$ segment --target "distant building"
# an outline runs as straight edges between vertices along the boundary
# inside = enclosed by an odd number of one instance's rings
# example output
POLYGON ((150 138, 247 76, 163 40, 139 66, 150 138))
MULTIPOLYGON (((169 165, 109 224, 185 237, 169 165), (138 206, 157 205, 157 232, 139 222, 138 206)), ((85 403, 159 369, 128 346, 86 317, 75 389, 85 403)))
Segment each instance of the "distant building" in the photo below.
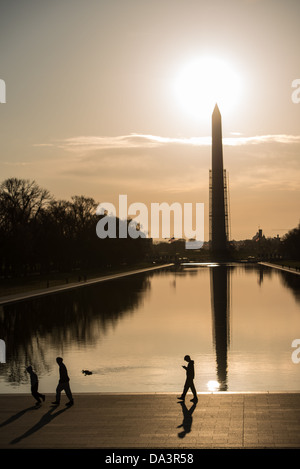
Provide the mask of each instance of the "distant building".
POLYGON ((263 234, 263 233, 262 229, 259 229, 257 233, 256 233, 254 237, 253 235, 252 241, 259 241, 266 238, 265 237, 263 234))

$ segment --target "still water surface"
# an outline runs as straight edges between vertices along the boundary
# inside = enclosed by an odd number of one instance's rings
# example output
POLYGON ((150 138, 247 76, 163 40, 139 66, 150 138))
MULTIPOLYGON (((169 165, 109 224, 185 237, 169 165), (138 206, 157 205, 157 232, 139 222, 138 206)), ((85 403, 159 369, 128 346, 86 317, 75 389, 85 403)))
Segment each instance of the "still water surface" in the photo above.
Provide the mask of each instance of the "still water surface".
POLYGON ((196 376, 195 382, 198 393, 212 390, 239 391, 300 391, 300 365, 292 362, 292 341, 300 337, 300 276, 261 266, 251 265, 210 266, 202 265, 174 270, 170 269, 140 274, 38 299, 0 307, 0 331, 6 342, 6 364, 0 364, 0 393, 29 392, 29 378, 24 368, 31 364, 38 374, 41 392, 54 392, 58 379, 58 367, 54 358, 62 356, 69 372, 72 392, 181 392, 185 376, 183 357, 188 353, 195 361, 196 376), (85 376, 81 370, 91 370, 93 375, 85 376), (211 387, 213 382, 218 382, 219 388, 211 387))

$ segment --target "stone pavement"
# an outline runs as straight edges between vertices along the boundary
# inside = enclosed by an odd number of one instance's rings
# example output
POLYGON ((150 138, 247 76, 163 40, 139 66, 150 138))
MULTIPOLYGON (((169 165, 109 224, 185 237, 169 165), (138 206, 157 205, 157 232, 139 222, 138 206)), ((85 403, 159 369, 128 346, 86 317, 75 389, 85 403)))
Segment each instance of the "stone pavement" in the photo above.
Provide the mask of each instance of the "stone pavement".
POLYGON ((35 408, 32 396, 21 394, 0 395, 0 449, 15 449, 19 448, 34 449, 92 449, 103 448, 128 449, 171 448, 175 449, 222 448, 300 448, 300 393, 200 393, 197 405, 193 405, 188 394, 185 404, 179 404, 175 393, 130 394, 74 394, 75 404, 69 408, 65 406, 67 399, 63 393, 60 407, 52 407, 51 403, 54 399, 54 395, 46 394, 46 400, 39 408, 35 408))

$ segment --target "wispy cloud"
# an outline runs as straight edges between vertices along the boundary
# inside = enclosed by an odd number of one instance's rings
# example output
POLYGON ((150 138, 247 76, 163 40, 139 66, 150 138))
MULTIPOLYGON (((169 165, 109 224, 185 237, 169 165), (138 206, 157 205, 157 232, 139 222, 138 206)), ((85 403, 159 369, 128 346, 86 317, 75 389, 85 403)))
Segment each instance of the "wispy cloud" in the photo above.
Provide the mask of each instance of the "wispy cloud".
POLYGON ((223 145, 234 146, 247 145, 256 144, 273 143, 294 144, 292 143, 300 144, 300 136, 289 135, 283 134, 277 134, 273 135, 267 135, 244 137, 241 136, 237 137, 223 138, 223 145))
MULTIPOLYGON (((80 152, 84 152, 109 149, 150 148, 168 145, 203 146, 210 146, 212 141, 211 136, 203 137, 193 137, 183 138, 165 137, 148 134, 138 134, 134 133, 129 135, 117 136, 81 136, 69 138, 55 143, 45 143, 37 144, 34 146, 43 147, 52 146, 61 148, 67 151, 80 152)), ((247 137, 232 133, 233 137, 227 137, 223 138, 223 146, 233 146, 254 145, 270 143, 291 144, 300 144, 300 136, 282 134, 272 135, 259 135, 247 137)))
POLYGON ((167 145, 191 145, 196 146, 211 145, 211 137, 189 138, 179 138, 165 137, 146 134, 133 134, 121 136, 81 136, 69 138, 57 143, 56 146, 69 151, 91 151, 109 149, 123 149, 146 148, 152 148, 167 145))

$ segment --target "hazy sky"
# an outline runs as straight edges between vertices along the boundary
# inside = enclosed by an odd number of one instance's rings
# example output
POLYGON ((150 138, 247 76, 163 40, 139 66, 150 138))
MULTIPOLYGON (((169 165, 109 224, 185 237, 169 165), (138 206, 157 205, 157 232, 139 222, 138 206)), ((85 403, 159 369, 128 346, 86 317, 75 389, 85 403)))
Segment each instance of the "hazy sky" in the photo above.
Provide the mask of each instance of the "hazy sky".
MULTIPOLYGON (((299 28, 300 0, 60 0, 0 0, 0 77, 6 83, 6 104, 0 104, 0 157, 1 181, 9 177, 34 179, 41 186, 49 189, 55 198, 69 199, 73 195, 91 196, 98 202, 112 202, 118 207, 118 194, 127 194, 129 202, 142 202, 148 205, 152 202, 205 202, 206 240, 208 231, 208 171, 211 165, 211 109, 197 117, 183 106, 174 87, 177 77, 188 64, 204 56, 219 58, 239 77, 240 90, 229 90, 237 99, 229 114, 219 106, 223 117, 224 165, 229 174, 232 239, 241 239, 253 236, 260 225, 267 236, 282 235, 299 224, 300 138, 300 104, 292 102, 292 81, 300 79, 299 28)), ((221 73, 217 81, 224 82, 226 76, 221 73)))

